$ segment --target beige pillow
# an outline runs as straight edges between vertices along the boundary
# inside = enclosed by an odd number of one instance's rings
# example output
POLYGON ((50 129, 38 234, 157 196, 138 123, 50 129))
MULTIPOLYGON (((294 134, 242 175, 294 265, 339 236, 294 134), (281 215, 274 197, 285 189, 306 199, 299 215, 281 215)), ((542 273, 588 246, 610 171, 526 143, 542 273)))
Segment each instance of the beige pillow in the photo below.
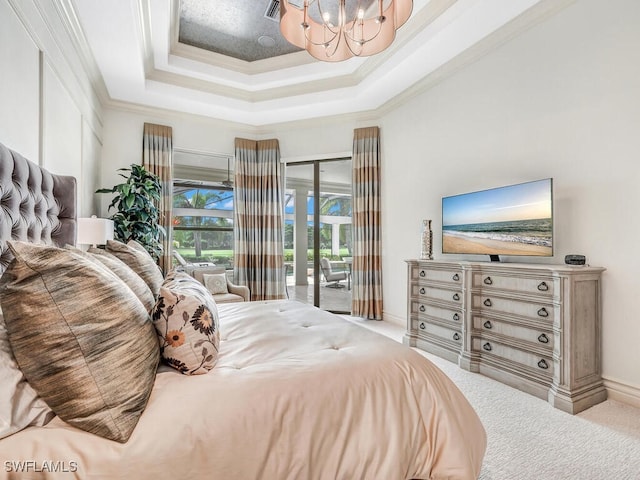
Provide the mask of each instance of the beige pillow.
POLYGON ((161 356, 167 364, 187 375, 204 374, 211 370, 217 362, 220 337, 218 312, 215 302, 203 285, 187 274, 175 272, 161 287, 160 294, 152 315, 160 346, 161 356))
POLYGON ((0 384, 3 388, 0 388, 0 439, 17 432, 29 426, 41 426, 47 424, 55 415, 43 399, 41 399, 25 379, 14 358, 9 341, 2 313, 0 310, 0 384))
POLYGON ((106 250, 118 258, 132 269, 146 282, 155 298, 157 298, 160 287, 164 279, 161 271, 149 253, 137 242, 130 240, 127 244, 113 240, 108 240, 106 246, 106 250))
POLYGON ((88 251, 89 255, 100 262, 104 265, 124 282, 136 295, 144 305, 149 313, 155 304, 155 300, 154 296, 146 282, 131 268, 115 256, 102 249, 92 247, 88 251))
POLYGON ((105 267, 71 251, 50 246, 8 241, 15 258, 0 280, 0 295, 8 336, 15 358, 27 381, 59 417, 71 425, 115 441, 126 442, 135 427, 151 393, 159 360, 159 351, 154 329, 144 306, 131 290, 105 267))
POLYGON ((204 274, 203 277, 204 284, 208 291, 214 294, 219 294, 228 293, 227 280, 225 272, 220 274, 204 274))

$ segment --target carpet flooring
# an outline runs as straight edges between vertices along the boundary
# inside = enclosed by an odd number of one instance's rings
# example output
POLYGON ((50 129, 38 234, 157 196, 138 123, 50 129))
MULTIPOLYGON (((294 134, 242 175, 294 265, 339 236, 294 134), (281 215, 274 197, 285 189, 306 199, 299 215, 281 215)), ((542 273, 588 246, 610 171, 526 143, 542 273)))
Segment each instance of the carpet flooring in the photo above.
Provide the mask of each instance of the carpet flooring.
MULTIPOLYGON (((460 369, 456 364, 416 349, 449 376, 465 395, 480 417, 487 433, 488 445, 479 480, 640 480, 640 409, 617 402, 608 400, 576 415, 571 415, 552 407, 547 402, 495 381, 487 377, 460 369)), ((376 322, 346 317, 355 323, 400 341, 404 332, 403 328, 389 322, 376 322)))

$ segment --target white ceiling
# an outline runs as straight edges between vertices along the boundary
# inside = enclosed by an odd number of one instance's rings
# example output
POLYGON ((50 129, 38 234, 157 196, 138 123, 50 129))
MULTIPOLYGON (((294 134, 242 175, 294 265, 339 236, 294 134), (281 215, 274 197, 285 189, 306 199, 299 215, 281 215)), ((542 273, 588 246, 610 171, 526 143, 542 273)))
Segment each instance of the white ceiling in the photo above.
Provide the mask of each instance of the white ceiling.
MULTIPOLYGON (((178 42, 180 0, 71 0, 76 14, 107 89, 109 100, 196 114, 256 126, 328 116, 366 112, 378 109, 457 63, 471 61, 547 15, 558 6, 557 0, 414 0, 413 16, 399 31, 395 42, 389 49, 373 57, 351 59, 337 64, 315 61, 304 51, 248 62, 178 42)), ((253 0, 262 15, 270 0, 253 0)))

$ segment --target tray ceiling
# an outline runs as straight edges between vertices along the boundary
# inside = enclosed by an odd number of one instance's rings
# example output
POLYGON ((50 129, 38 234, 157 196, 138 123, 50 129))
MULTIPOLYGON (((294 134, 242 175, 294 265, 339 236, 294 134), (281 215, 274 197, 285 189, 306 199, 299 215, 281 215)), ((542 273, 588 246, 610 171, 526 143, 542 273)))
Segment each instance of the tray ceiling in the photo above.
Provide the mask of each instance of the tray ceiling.
POLYGON ((396 40, 387 50, 373 57, 352 59, 337 63, 318 62, 305 52, 289 47, 279 35, 279 22, 264 17, 273 0, 108 0, 68 0, 71 4, 81 32, 108 92, 108 102, 132 104, 200 115, 255 126, 374 111, 466 64, 568 4, 572 0, 414 0, 413 16, 398 32, 396 40))

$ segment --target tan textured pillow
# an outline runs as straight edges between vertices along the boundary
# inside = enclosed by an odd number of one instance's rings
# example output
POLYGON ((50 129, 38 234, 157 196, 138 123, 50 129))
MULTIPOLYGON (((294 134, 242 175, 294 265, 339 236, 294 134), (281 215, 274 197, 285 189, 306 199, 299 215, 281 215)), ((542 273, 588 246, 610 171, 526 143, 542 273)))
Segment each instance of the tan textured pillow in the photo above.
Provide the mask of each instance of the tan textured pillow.
POLYGON ((42 426, 49 422, 55 415, 43 399, 39 397, 35 391, 28 383, 19 368, 12 353, 2 313, 0 310, 0 435, 0 439, 17 432, 31 425, 42 426))
POLYGON ((218 294, 229 293, 228 291, 226 275, 224 272, 220 274, 204 274, 203 277, 204 284, 208 291, 214 294, 218 294))
POLYGON ((102 249, 92 247, 88 251, 89 254, 104 265, 123 281, 136 295, 144 305, 148 312, 151 311, 155 303, 154 295, 145 281, 130 267, 114 255, 102 249))
POLYGON ((154 329, 144 305, 126 285, 104 267, 69 250, 20 242, 7 242, 16 257, 0 280, 0 296, 9 340, 16 360, 30 385, 63 420, 76 427, 119 442, 127 441, 145 407, 152 388, 159 359, 159 351, 154 329))
POLYGON ((148 285, 155 298, 157 298, 159 291, 164 279, 162 273, 151 256, 139 243, 132 240, 126 244, 115 240, 108 240, 106 246, 106 250, 122 261, 137 273, 148 285))
POLYGON ((167 278, 160 290, 160 294, 152 315, 159 341, 161 354, 166 363, 187 375, 202 374, 211 370, 217 362, 220 337, 218 312, 215 302, 203 285, 187 274, 176 273, 167 278))

